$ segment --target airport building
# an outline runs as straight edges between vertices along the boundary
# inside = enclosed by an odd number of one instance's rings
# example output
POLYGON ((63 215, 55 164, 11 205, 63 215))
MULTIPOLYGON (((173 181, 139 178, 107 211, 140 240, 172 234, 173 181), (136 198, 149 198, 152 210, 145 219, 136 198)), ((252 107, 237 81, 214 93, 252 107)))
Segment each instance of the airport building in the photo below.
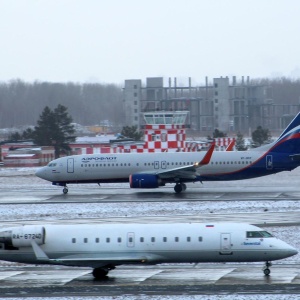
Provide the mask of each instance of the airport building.
POLYGON ((227 77, 213 78, 212 83, 205 77, 205 84, 201 86, 192 85, 192 81, 189 77, 187 84, 178 83, 177 78, 169 78, 166 85, 163 77, 146 78, 145 86, 140 79, 125 80, 124 89, 124 107, 126 118, 126 124, 130 126, 135 125, 142 129, 144 125, 143 113, 150 111, 188 111, 189 114, 186 126, 193 132, 194 131, 203 136, 211 135, 216 128, 225 132, 229 135, 239 132, 250 136, 252 131, 259 125, 272 131, 275 135, 285 128, 292 119, 299 112, 300 105, 280 104, 273 103, 272 94, 272 87, 267 85, 261 85, 251 82, 249 77, 242 77, 240 81, 234 76, 231 80, 227 77))

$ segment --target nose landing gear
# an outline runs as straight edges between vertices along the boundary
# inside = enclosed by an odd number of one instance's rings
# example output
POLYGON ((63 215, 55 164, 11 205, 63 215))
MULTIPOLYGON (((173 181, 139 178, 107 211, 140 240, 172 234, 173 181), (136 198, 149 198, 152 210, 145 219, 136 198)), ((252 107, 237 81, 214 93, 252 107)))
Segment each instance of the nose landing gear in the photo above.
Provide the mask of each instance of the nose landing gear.
POLYGON ((265 276, 269 276, 271 272, 269 268, 270 267, 272 266, 272 263, 267 261, 265 264, 264 268, 263 266, 263 271, 265 276))
POLYGON ((68 187, 65 185, 63 189, 63 194, 67 194, 68 192, 68 187))

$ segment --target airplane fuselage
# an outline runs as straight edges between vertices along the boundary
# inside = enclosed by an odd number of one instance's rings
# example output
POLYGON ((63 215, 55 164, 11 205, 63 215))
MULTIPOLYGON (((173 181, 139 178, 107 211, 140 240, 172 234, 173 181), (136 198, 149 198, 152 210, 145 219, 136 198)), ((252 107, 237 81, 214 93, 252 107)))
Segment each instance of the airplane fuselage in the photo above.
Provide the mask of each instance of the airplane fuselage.
MULTIPOLYGON (((41 171, 37 171, 37 176, 53 182, 54 184, 83 183, 128 182, 131 174, 136 174, 145 173, 154 174, 165 171, 192 165, 200 160, 204 157, 205 152, 192 152, 190 153, 143 153, 135 154, 131 153, 125 154, 100 154, 78 155, 60 158, 51 162, 48 166, 42 168, 41 171)), ((218 180, 236 180, 245 179, 272 174, 285 170, 291 170, 297 167, 300 163, 291 160, 288 155, 267 153, 256 151, 247 151, 243 152, 214 152, 209 163, 201 167, 201 171, 190 173, 184 171, 180 181, 185 182, 218 180)), ((173 182, 176 176, 165 178, 162 173, 161 179, 164 183, 173 182)))
POLYGON ((108 265, 135 264, 177 263, 182 262, 188 263, 197 262, 243 262, 266 261, 281 259, 298 253, 295 249, 267 232, 255 226, 241 223, 179 223, 175 224, 106 224, 54 225, 29 225, 21 227, 13 227, 0 230, 0 260, 14 261, 26 263, 59 264, 74 266, 86 266, 97 268, 108 265), (39 249, 44 255, 39 256, 39 249))

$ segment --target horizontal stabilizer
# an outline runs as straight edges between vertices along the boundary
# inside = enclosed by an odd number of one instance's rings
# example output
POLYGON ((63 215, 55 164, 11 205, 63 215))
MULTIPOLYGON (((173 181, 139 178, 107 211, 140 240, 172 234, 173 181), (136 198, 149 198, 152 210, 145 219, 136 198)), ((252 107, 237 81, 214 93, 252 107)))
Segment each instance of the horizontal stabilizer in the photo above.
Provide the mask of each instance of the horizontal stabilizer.
POLYGON ((292 161, 300 161, 300 154, 295 154, 288 156, 290 157, 292 161))

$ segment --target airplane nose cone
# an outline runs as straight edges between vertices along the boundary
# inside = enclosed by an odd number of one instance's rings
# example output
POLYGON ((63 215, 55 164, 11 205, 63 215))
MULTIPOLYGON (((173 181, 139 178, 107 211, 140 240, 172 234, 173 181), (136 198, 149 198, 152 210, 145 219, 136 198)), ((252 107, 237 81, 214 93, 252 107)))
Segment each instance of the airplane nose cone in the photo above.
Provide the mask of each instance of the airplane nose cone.
POLYGON ((47 180, 47 175, 46 177, 47 171, 46 173, 45 167, 43 167, 39 168, 37 171, 36 169, 35 175, 40 178, 47 180))
POLYGON ((289 250, 288 251, 288 252, 290 255, 291 256, 298 254, 298 250, 292 247, 291 246, 289 250))

